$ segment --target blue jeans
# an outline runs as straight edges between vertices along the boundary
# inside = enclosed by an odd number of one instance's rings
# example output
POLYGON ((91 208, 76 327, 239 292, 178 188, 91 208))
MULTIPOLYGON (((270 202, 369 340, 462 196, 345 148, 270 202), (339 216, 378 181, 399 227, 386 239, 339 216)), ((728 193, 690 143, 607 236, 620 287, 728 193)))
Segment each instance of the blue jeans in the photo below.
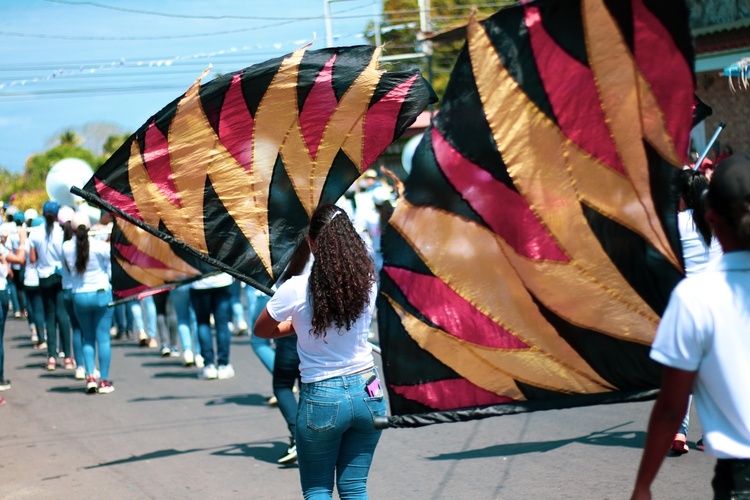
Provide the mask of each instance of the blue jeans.
POLYGON ((156 338, 157 330, 156 308, 152 295, 139 300, 134 300, 128 303, 132 317, 134 330, 138 332, 145 331, 149 339, 156 338), (143 310, 145 306, 145 320, 143 310))
POLYGON ((114 325, 117 329, 118 337, 124 336, 128 330, 127 313, 127 308, 126 304, 121 303, 113 307, 114 311, 114 316, 113 321, 114 325))
POLYGON ((232 321, 236 326, 242 321, 244 321, 245 317, 244 308, 241 300, 242 290, 241 288, 242 282, 238 280, 234 280, 234 282, 230 286, 230 290, 232 297, 232 321))
POLYGON ((293 392, 293 387, 300 376, 299 367, 300 361, 297 350, 297 334, 276 339, 275 360, 273 370, 273 392, 278 401, 278 407, 287 424, 291 437, 295 436, 297 410, 298 406, 296 398, 293 392))
POLYGON ((30 323, 35 325, 40 343, 46 341, 45 318, 45 312, 41 292, 39 287, 28 287, 24 290, 27 296, 27 310, 29 314, 30 323))
POLYGON ((0 290, 0 381, 4 380, 4 335, 6 318, 9 307, 9 293, 5 290, 0 290))
POLYGON ((23 309, 19 301, 19 293, 15 284, 12 278, 6 278, 6 289, 10 295, 10 301, 12 304, 14 312, 19 312, 23 309))
POLYGON ((113 308, 106 306, 112 299, 112 293, 109 289, 92 292, 74 293, 72 296, 74 311, 83 332, 83 355, 86 373, 90 375, 94 373, 95 365, 94 354, 98 351, 99 368, 102 380, 110 380, 109 376, 111 357, 110 329, 114 312, 113 308))
POLYGON ((63 289, 63 300, 70 322, 72 330, 72 342, 74 358, 77 366, 83 366, 84 363, 82 349, 82 332, 74 310, 72 295, 72 291, 69 289, 63 289))
POLYGON ((377 372, 374 368, 358 374, 332 378, 309 384, 302 384, 297 418, 296 441, 301 484, 305 500, 331 499, 335 480, 341 499, 367 499, 366 483, 374 452, 382 431, 374 428, 374 417, 386 415, 386 405, 383 396, 370 397, 365 390, 366 379, 377 372))
POLYGON ((174 309, 176 318, 178 335, 184 351, 192 351, 196 354, 200 353, 200 349, 194 350, 193 334, 194 330, 190 299, 190 286, 179 286, 169 292, 171 301, 174 309))
MULTIPOLYGON (((61 284, 57 283, 50 286, 40 286, 40 291, 43 303, 43 309, 45 317, 45 324, 47 333, 48 353, 49 358, 56 358, 58 354, 57 334, 59 325, 60 345, 60 350, 65 353, 65 357, 71 357, 70 326, 70 320, 64 305, 62 289, 61 284)), ((38 324, 36 329, 40 330, 38 324)))
POLYGON ((685 435, 687 437, 689 425, 690 410, 692 402, 692 393, 689 397, 686 414, 685 415, 678 431, 678 433, 685 435))
POLYGON ((216 288, 204 289, 190 289, 190 295, 191 303, 195 312, 197 324, 198 336, 202 356, 206 366, 213 364, 224 365, 229 365, 231 334, 228 324, 231 319, 231 299, 230 286, 216 288), (210 316, 213 312, 216 330, 216 341, 217 347, 215 358, 213 341, 210 323, 210 316))
MULTIPOLYGON (((250 343, 252 348, 256 355, 267 370, 272 374, 274 370, 274 361, 276 353, 271 343, 270 339, 264 339, 251 334, 250 343)), ((268 295, 257 293, 253 288, 248 286, 246 289, 252 292, 246 292, 246 298, 249 298, 251 293, 253 294, 252 302, 253 308, 248 307, 249 319, 248 324, 250 329, 252 329, 257 318, 270 299, 268 295)))

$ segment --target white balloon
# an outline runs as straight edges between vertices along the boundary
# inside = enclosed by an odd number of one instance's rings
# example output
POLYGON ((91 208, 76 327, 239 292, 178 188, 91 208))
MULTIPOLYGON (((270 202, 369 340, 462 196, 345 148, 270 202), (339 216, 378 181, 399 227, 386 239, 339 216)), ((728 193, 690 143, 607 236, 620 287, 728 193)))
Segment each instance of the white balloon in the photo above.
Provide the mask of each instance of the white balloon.
POLYGON ((402 165, 406 173, 409 174, 411 170, 412 164, 412 160, 416 150, 424 134, 421 133, 408 140, 404 147, 402 151, 401 160, 402 165))
POLYGON ((51 200, 56 201, 62 205, 72 206, 77 202, 81 201, 81 198, 70 193, 70 189, 73 185, 81 189, 93 175, 93 169, 83 160, 76 158, 65 158, 55 163, 48 174, 46 180, 46 190, 51 200))

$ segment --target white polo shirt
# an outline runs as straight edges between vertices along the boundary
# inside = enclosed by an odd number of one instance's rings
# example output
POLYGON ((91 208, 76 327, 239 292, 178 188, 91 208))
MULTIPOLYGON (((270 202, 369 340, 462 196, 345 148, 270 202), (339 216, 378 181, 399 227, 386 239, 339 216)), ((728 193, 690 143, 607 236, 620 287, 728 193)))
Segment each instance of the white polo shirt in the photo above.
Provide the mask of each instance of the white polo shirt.
POLYGON ((683 279, 674 290, 657 332, 650 354, 651 358, 664 365, 686 371, 698 371, 693 391, 703 428, 706 451, 718 458, 750 458, 750 391, 747 386, 750 381, 750 251, 739 251, 725 254, 709 264, 703 273, 683 279))

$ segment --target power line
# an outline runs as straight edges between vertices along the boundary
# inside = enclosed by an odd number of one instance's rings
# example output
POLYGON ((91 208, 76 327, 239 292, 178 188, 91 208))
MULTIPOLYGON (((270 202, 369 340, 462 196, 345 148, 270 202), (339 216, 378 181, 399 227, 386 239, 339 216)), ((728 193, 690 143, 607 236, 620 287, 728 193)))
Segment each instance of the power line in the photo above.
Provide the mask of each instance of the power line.
POLYGON ((185 35, 143 36, 119 37, 84 36, 64 35, 52 35, 36 33, 27 33, 4 31, 0 31, 0 36, 10 36, 26 38, 90 41, 135 41, 158 40, 200 38, 254 31, 291 24, 299 21, 293 20, 268 25, 209 33, 204 33, 185 35))
MULTIPOLYGON (((290 17, 248 16, 236 15, 199 15, 177 14, 126 8, 107 5, 89 1, 78 2, 67 0, 44 0, 51 3, 81 6, 89 6, 122 12, 171 18, 190 19, 217 20, 237 19, 242 20, 271 20, 275 21, 282 20, 304 21, 311 20, 323 20, 326 16, 290 17)), ((366 6, 357 6, 339 12, 349 12, 360 9, 366 6)), ((353 18, 362 17, 370 17, 372 16, 353 16, 353 18)))

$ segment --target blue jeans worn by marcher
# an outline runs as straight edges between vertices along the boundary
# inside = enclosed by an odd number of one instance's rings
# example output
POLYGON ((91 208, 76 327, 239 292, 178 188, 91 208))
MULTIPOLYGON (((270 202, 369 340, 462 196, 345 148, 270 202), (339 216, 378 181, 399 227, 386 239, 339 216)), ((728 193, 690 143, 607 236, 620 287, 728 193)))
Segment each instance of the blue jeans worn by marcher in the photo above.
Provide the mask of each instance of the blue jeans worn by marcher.
POLYGON ((686 436, 687 437, 689 425, 690 416, 690 412, 692 401, 692 393, 689 397, 688 402, 686 413, 679 428, 678 433, 686 436))
POLYGON ((195 312, 197 324, 198 336, 202 356, 206 366, 214 364, 221 366, 229 364, 231 334, 228 324, 231 318, 231 295, 229 286, 216 288, 202 289, 190 289, 190 295, 191 303, 195 312), (216 358, 215 354, 210 322, 210 315, 213 313, 216 330, 216 358))
POLYGON ((86 374, 93 375, 95 367, 95 353, 98 353, 99 368, 102 380, 110 380, 109 376, 111 357, 111 344, 110 329, 114 310, 106 305, 113 300, 111 289, 92 292, 74 293, 72 296, 74 311, 83 333, 83 355, 86 374))
POLYGON ((195 354, 200 354, 200 349, 194 341, 194 331, 198 328, 193 324, 194 322, 190 299, 190 286, 184 285, 176 288, 170 291, 170 297, 175 313, 176 318, 178 335, 184 351, 191 351, 195 354))
POLYGON ((140 300, 135 300, 128 303, 129 309, 132 315, 133 329, 139 333, 144 331, 149 339, 156 338, 157 333, 156 314, 156 307, 152 297, 150 296, 140 300))
POLYGON ((58 354, 58 347, 64 352, 66 357, 71 357, 70 324, 70 320, 64 305, 63 299, 62 286, 58 282, 49 286, 40 286, 40 291, 43 303, 43 309, 45 317, 45 324, 47 333, 48 353, 48 358, 56 358, 58 354), (57 341, 58 328, 59 326, 60 345, 58 346, 57 341))
POLYGON ((332 378, 313 383, 301 385, 299 406, 297 417, 296 442, 301 484, 306 500, 331 499, 335 481, 341 499, 367 499, 366 483, 374 452, 382 431, 374 428, 374 417, 386 415, 386 406, 383 396, 370 397, 366 390, 366 381, 377 372, 374 368, 358 374, 332 378))
POLYGON ((6 289, 10 296, 10 301, 12 305, 14 312, 20 312, 22 309, 19 299, 19 294, 15 284, 12 278, 8 277, 6 280, 6 289))
POLYGON ((4 335, 6 318, 9 307, 9 293, 5 290, 0 290, 0 381, 4 380, 4 335))
POLYGON ((297 334, 276 339, 276 346, 272 385, 274 394, 278 401, 277 405, 287 424, 291 437, 295 436, 297 410, 298 405, 293 390, 294 385, 300 376, 299 367, 300 361, 297 349, 297 334))
MULTIPOLYGON (((260 338, 251 333, 250 343, 252 348, 256 355, 267 370, 272 374, 274 369, 275 350, 272 346, 270 339, 260 338)), ((253 307, 248 325, 252 329, 257 318, 270 299, 270 297, 257 291, 259 295, 255 295, 253 300, 253 307)), ((255 294, 257 292, 251 287, 247 287, 255 294)))
POLYGON ((72 342, 74 358, 77 366, 84 366, 82 347, 82 332, 75 313, 73 305, 72 292, 70 289, 63 289, 63 301, 70 321, 72 332, 72 342))
POLYGON ((235 280, 230 287, 230 291, 232 295, 232 321, 237 329, 240 323, 245 320, 245 313, 241 298, 242 294, 242 287, 241 289, 242 282, 238 280, 235 280))
POLYGON ((43 302, 41 292, 39 287, 26 287, 25 292, 27 296, 27 308, 29 315, 30 323, 35 325, 40 343, 46 341, 45 315, 43 302))
POLYGON ((122 338, 126 336, 128 331, 127 316, 127 306, 122 303, 112 307, 114 311, 113 319, 113 323, 117 330, 118 338, 122 338))

